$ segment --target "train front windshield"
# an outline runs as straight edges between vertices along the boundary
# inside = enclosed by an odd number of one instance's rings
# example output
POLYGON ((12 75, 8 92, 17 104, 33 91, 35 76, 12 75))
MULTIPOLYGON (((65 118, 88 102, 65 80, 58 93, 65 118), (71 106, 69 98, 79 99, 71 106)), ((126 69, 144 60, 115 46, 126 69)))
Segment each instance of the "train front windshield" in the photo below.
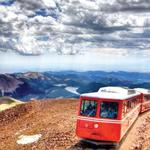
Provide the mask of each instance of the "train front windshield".
POLYGON ((101 118, 105 118, 116 119, 118 114, 118 103, 116 102, 101 102, 100 112, 100 116, 101 118))
POLYGON ((82 100, 80 112, 81 117, 82 116, 91 117, 95 117, 96 115, 97 109, 100 108, 100 112, 98 109, 99 115, 100 118, 117 119, 118 113, 118 103, 116 102, 109 102, 103 101, 99 103, 95 100, 82 100), (100 105, 100 107, 97 107, 97 105, 100 105))
POLYGON ((93 117, 96 116, 97 106, 97 101, 86 100, 82 100, 81 111, 80 110, 80 115, 85 116, 93 117))

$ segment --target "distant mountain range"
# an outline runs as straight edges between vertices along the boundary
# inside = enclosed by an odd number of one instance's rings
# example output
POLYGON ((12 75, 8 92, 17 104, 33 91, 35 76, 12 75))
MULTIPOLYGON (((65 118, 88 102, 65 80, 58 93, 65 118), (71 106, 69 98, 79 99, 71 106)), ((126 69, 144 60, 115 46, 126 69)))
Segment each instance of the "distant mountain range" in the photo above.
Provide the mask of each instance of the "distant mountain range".
POLYGON ((81 72, 69 71, 53 72, 49 71, 47 72, 30 72, 24 73, 4 74, 0 74, 0 85, 1 95, 9 96, 26 101, 33 99, 57 98, 68 98, 72 97, 74 98, 78 98, 80 94, 87 92, 91 92, 98 91, 99 87, 110 86, 123 86, 132 88, 139 87, 146 88, 150 89, 150 73, 125 72, 119 71, 121 72, 113 72, 95 71, 81 72))

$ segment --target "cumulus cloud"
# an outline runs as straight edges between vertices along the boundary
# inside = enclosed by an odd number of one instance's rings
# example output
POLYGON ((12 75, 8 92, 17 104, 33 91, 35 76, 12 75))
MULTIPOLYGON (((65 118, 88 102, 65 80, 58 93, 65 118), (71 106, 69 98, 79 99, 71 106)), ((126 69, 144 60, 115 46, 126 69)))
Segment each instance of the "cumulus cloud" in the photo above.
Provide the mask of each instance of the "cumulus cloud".
MULTIPOLYGON (((150 47, 149 41, 150 13, 150 4, 149 0, 93 0, 95 1, 87 0, 11 0, 3 1, 5 0, 0 0, 0 50, 5 52, 9 51, 13 51, 23 55, 41 55, 45 53, 56 53, 60 55, 64 54, 67 55, 83 54, 91 49, 108 48, 110 49, 113 48, 113 51, 109 51, 109 53, 114 53, 118 54, 118 49, 127 49, 127 53, 123 51, 122 55, 132 54, 135 55, 143 52, 143 56, 147 56, 147 52, 150 47)), ((106 52, 107 54, 107 49, 102 53, 106 52)))

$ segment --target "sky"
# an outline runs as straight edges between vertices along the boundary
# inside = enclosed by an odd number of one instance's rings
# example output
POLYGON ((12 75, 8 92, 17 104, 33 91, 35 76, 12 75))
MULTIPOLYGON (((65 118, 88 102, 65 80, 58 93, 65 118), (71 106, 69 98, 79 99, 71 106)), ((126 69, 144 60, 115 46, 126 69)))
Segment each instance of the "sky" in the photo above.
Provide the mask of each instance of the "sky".
POLYGON ((50 70, 54 71, 67 70, 88 71, 86 70, 123 71, 150 72, 150 0, 73 0, 0 0, 0 73, 7 73, 31 71, 45 71, 50 70))

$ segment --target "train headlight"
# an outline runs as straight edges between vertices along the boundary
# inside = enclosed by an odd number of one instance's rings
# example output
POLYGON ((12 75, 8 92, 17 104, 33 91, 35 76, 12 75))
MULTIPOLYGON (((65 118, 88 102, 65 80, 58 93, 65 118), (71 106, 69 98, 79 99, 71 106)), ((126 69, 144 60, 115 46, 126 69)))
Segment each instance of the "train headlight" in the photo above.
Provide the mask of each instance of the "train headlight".
POLYGON ((88 128, 88 124, 86 122, 85 127, 88 128))
POLYGON ((94 124, 94 128, 98 128, 100 126, 97 124, 98 123, 94 124))

